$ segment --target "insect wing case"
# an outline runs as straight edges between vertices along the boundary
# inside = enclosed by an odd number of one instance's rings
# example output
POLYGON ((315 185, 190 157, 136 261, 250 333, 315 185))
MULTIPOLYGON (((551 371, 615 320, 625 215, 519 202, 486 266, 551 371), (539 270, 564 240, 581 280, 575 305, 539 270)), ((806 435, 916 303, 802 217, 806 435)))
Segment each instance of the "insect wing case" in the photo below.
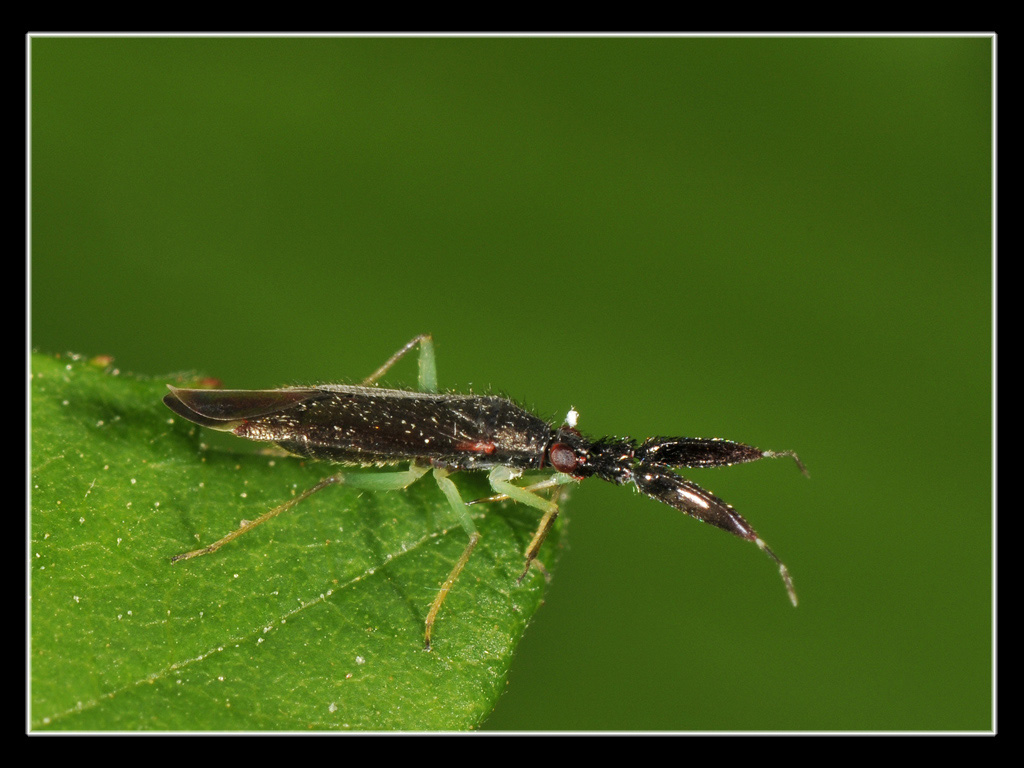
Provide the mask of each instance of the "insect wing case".
POLYGON ((279 411, 302 402, 308 395, 317 393, 316 389, 240 390, 193 389, 178 388, 168 385, 170 393, 163 398, 163 402, 178 415, 194 423, 216 430, 234 432, 244 420, 279 411))
POLYGON ((272 442, 293 453, 312 458, 350 464, 384 464, 415 459, 428 459, 433 463, 456 469, 476 469, 502 464, 524 469, 538 468, 553 434, 551 425, 502 397, 438 394, 345 385, 324 385, 316 387, 288 388, 272 390, 193 390, 172 388, 164 402, 179 415, 195 423, 252 440, 272 442))

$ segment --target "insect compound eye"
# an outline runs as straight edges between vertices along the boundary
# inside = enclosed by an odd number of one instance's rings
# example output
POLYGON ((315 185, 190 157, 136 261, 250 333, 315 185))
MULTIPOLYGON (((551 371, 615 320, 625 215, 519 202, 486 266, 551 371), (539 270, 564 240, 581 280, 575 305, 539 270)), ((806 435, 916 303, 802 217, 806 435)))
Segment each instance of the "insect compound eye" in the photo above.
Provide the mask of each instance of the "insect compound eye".
POLYGON ((563 443, 555 443, 549 450, 548 457, 551 464, 557 471, 567 474, 573 474, 578 465, 577 456, 571 447, 563 443))

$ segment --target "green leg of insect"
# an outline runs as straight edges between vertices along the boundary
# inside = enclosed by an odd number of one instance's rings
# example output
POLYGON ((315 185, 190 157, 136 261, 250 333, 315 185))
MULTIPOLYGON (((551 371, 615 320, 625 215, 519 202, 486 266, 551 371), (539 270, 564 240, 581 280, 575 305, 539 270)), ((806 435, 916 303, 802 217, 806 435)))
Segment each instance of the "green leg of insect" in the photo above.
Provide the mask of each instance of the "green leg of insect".
POLYGON ((338 473, 324 479, 298 496, 250 521, 244 521, 240 526, 217 541, 203 548, 180 554, 171 558, 172 563, 215 552, 223 546, 259 525, 290 509, 320 490, 335 484, 342 484, 361 489, 375 491, 400 490, 406 488, 425 474, 429 469, 413 465, 407 470, 403 471, 371 474, 353 473, 338 473))
POLYGON ((399 360, 418 345, 421 349, 418 364, 418 379, 419 391, 432 393, 436 393, 438 388, 437 383, 436 362, 432 338, 428 333, 416 337, 401 348, 373 373, 362 382, 364 386, 369 386, 380 378, 399 360))
POLYGON ((456 517, 469 537, 469 542, 462 554, 455 564, 436 596, 427 615, 425 622, 425 649, 430 651, 432 629, 440 608, 458 577, 467 563, 480 537, 470 514, 455 485, 450 479, 446 470, 435 468, 433 472, 436 481, 447 498, 456 517))
MULTIPOLYGON (((482 501, 501 500, 507 498, 544 511, 541 522, 526 552, 526 565, 518 581, 522 581, 535 559, 543 541, 558 515, 557 503, 538 495, 532 491, 574 481, 568 475, 559 475, 531 486, 515 486, 511 481, 517 475, 507 467, 499 466, 492 469, 488 476, 491 486, 499 495, 482 501)), ((435 479, 447 498, 455 516, 469 537, 469 542, 442 585, 431 606, 426 619, 425 648, 430 651, 432 628, 442 605, 465 566, 481 537, 464 502, 446 470, 435 467, 433 471, 435 479)))
POLYGON ((525 553, 526 562, 524 568, 517 581, 520 584, 525 578, 532 564, 536 563, 545 577, 549 578, 546 571, 536 558, 547 535, 556 520, 559 511, 557 503, 537 494, 536 491, 552 487, 556 487, 576 481, 569 475, 558 473, 540 482, 527 486, 517 486, 511 482, 516 476, 514 472, 506 467, 496 467, 489 473, 489 482, 498 495, 481 501, 485 502, 502 500, 508 498, 540 510, 544 513, 537 529, 525 553))

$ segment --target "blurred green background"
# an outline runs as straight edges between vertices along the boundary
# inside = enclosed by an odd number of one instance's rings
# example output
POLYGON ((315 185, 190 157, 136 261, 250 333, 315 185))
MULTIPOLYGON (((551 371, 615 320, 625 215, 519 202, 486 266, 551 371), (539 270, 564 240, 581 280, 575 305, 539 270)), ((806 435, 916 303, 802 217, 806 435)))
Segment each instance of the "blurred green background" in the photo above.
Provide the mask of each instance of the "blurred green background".
POLYGON ((195 368, 235 388, 361 379, 418 332, 434 333, 442 387, 506 393, 553 420, 574 405, 588 434, 718 436, 801 453, 813 476, 806 481, 789 462, 766 462, 687 475, 735 505, 791 568, 802 603, 791 609, 774 566, 756 548, 624 489, 592 480, 572 492, 567 546, 538 617, 526 634, 505 694, 486 727, 497 729, 989 729, 992 724, 992 40, 987 38, 484 38, 143 38, 31 39, 31 343, 42 351, 114 355, 120 369, 154 375, 195 368))

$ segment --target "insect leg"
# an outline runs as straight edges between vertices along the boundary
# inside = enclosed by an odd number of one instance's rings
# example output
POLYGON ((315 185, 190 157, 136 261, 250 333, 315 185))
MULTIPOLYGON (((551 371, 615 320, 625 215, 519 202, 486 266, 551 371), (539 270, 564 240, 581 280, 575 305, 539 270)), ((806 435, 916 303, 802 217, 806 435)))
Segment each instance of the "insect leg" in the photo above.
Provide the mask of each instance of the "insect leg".
MULTIPOLYGON (((506 466, 496 466, 489 474, 489 480, 493 488, 499 495, 482 501, 500 500, 506 498, 522 503, 540 510, 544 513, 537 529, 525 553, 526 560, 524 569, 518 579, 518 584, 523 581, 536 559, 543 542, 558 516, 559 509, 556 502, 545 498, 535 493, 536 490, 561 485, 576 481, 570 475, 559 473, 541 482, 528 486, 516 486, 511 481, 516 474, 506 466)), ((541 570, 547 576, 542 566, 538 563, 541 570)))
MULTIPOLYGON (((524 491, 533 492, 570 483, 580 482, 578 479, 563 473, 557 473, 545 479, 527 486, 512 486, 524 491)), ((468 505, 497 502, 506 500, 512 498, 507 494, 502 493, 488 497, 474 500, 466 503, 468 505)))
POLYGON ((454 483, 450 480, 448 471, 440 468, 434 468, 433 473, 436 481, 447 498, 456 517, 469 536, 469 543, 442 585, 429 610, 425 623, 425 650, 430 651, 432 628, 440 608, 455 582, 463 570, 480 538, 480 535, 454 483))
POLYGON ((315 493, 331 485, 342 484, 361 489, 378 491, 385 490, 400 490, 410 485, 425 474, 428 469, 412 465, 409 470, 383 473, 338 473, 324 479, 298 496, 250 521, 243 521, 239 527, 212 544, 206 547, 177 555, 171 558, 172 563, 215 552, 224 545, 259 525, 288 510, 315 493))
POLYGON ((393 355, 373 373, 363 381, 363 386, 369 386, 380 378, 399 360, 419 344, 420 349, 418 382, 420 391, 433 393, 437 391, 437 381, 435 355, 431 335, 423 334, 416 337, 406 344, 393 355))
POLYGON ((429 467, 421 467, 411 462, 409 469, 402 471, 376 472, 360 472, 342 473, 339 483, 355 488, 371 491, 390 491, 403 490, 420 478, 428 471, 429 467))
POLYGON ((172 563, 215 552, 224 545, 259 525, 286 511, 320 490, 341 481, 339 474, 324 479, 314 486, 293 499, 265 513, 254 520, 242 522, 240 526, 212 544, 206 547, 177 555, 171 558, 172 563))

